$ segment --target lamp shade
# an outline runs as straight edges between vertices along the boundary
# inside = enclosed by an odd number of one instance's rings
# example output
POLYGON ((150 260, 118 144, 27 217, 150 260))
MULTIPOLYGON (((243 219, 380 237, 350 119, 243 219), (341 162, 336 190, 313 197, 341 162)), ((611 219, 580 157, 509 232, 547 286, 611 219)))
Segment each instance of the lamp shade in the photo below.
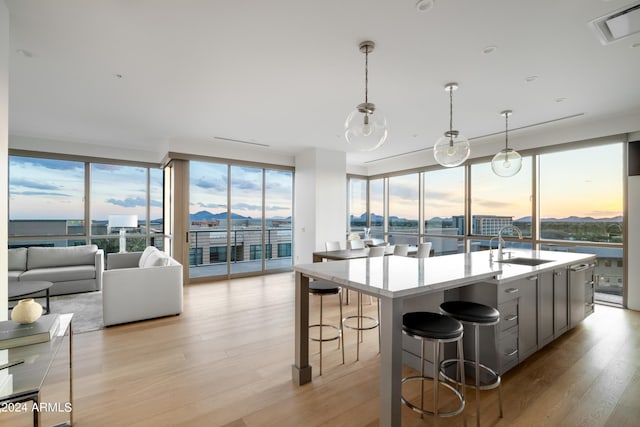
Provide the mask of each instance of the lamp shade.
POLYGON ((138 215, 109 215, 108 226, 110 228, 134 228, 138 227, 138 215))
POLYGON ((447 167, 455 167, 460 165, 470 156, 470 145, 468 139, 458 132, 456 131, 449 131, 439 138, 433 148, 433 154, 436 161, 441 165, 447 167))
POLYGON ((495 174, 502 177, 510 177, 515 175, 521 170, 522 164, 522 157, 518 152, 510 148, 506 148, 497 153, 493 158, 491 164, 492 169, 495 174))
POLYGON ((359 151, 371 151, 376 149, 382 145, 385 141, 388 133, 387 120, 383 113, 379 110, 371 103, 364 103, 359 105, 350 113, 345 122, 345 138, 350 146, 359 151))

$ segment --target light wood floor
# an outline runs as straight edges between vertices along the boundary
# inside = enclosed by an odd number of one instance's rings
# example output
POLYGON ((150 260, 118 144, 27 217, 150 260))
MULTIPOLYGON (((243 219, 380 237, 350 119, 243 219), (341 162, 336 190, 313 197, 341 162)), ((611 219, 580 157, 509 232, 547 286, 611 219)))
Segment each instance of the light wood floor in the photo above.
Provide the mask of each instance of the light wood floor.
MULTIPOLYGON (((361 347, 360 362, 355 361, 355 332, 346 330, 346 365, 341 365, 340 352, 334 343, 326 344, 323 361, 324 373, 318 378, 318 354, 313 353, 314 382, 299 388, 290 381, 293 356, 294 279, 290 273, 187 286, 183 315, 108 328, 104 330, 74 335, 74 424, 80 427, 115 426, 376 426, 378 422, 378 378, 379 360, 376 330, 368 332, 361 347)), ((498 418, 497 392, 482 392, 482 426, 640 426, 640 313, 597 305, 595 314, 503 377, 504 419, 498 418)), ((475 426, 475 402, 470 392, 464 414, 448 419, 420 419, 418 415, 403 407, 402 426, 475 426)), ((31 418, 0 414, 0 426, 30 426, 31 418)), ((325 317, 337 322, 337 298, 325 297, 325 317)), ((353 304, 345 308, 349 312, 356 310, 353 304)), ((319 298, 312 297, 314 309, 319 298)), ((375 304, 366 308, 375 312, 375 304)))

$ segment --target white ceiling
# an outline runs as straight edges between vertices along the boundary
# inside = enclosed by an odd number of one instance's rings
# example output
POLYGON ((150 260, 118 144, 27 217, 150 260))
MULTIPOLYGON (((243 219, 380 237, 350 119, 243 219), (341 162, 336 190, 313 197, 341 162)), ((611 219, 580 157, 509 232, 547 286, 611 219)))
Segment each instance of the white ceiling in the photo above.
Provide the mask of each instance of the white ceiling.
MULTIPOLYGON (((414 0, 243 0, 6 0, 10 13, 10 134, 153 151, 162 146, 238 144, 213 140, 217 136, 270 145, 259 149, 292 154, 311 147, 347 151, 343 133, 344 119, 355 106, 364 101, 364 55, 358 51, 359 42, 369 39, 376 43, 376 50, 369 55, 369 99, 387 114, 390 130, 386 145, 371 153, 348 153, 348 163, 355 164, 430 147, 448 127, 449 97, 443 88, 447 82, 457 81, 461 88, 454 93, 454 127, 470 138, 504 131, 504 120, 498 112, 511 108, 510 129, 580 115, 580 119, 564 119, 556 123, 601 119, 640 110, 640 46, 640 34, 603 46, 588 22, 637 0, 437 0, 430 12, 417 12, 414 0), (498 48, 491 54, 482 53, 490 45, 498 48)), ((518 132, 536 132, 536 126, 518 132)))

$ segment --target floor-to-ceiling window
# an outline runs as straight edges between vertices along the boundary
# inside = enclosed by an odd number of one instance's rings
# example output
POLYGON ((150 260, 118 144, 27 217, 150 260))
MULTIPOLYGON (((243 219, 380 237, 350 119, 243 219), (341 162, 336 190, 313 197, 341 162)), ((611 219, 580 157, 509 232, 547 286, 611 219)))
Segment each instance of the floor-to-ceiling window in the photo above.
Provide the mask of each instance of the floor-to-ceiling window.
POLYGON ((463 240, 458 237, 465 235, 465 167, 455 167, 428 171, 423 173, 424 185, 424 236, 423 241, 432 243, 432 249, 435 256, 460 252, 464 250, 463 240))
POLYGON ((85 244, 85 162, 29 157, 13 156, 9 155, 9 247, 28 246, 69 246, 85 244))
POLYGON ((348 220, 349 230, 348 228, 349 233, 358 233, 364 236, 364 229, 368 226, 367 217, 367 179, 359 177, 351 177, 348 181, 349 193, 348 208, 349 222, 348 220))
POLYGON ((384 208, 385 204, 384 189, 384 179, 374 179, 369 181, 369 212, 371 233, 371 237, 380 239, 384 238, 384 224, 385 212, 384 208))
POLYGON ((417 245, 419 238, 419 173, 413 173, 411 174, 389 177, 388 225, 388 240, 390 244, 406 244, 417 245))
MULTIPOLYGON (((422 241, 432 241, 435 255, 487 249, 493 237, 493 247, 497 247, 496 236, 504 228, 505 247, 542 249, 592 253, 598 256, 596 271, 596 299, 620 304, 624 281, 623 272, 624 232, 623 227, 624 149, 623 142, 583 142, 523 151, 522 169, 514 176, 506 178, 495 175, 490 167, 491 158, 474 159, 459 167, 439 169, 431 167, 420 172, 395 173, 388 176, 377 176, 369 181, 369 213, 375 237, 388 237, 390 243, 406 243, 396 238, 416 235, 422 241), (413 218, 422 218, 424 222, 422 231, 414 227, 413 218), (416 194, 421 179, 423 190, 422 205, 416 194), (522 232, 523 240, 519 239, 517 233, 505 226, 515 226, 522 232)), ((349 185, 354 185, 352 177, 349 185)))
MULTIPOLYGON (((490 162, 475 163, 470 166, 471 182, 470 192, 471 196, 471 235, 476 236, 472 242, 472 250, 479 249, 488 249, 490 238, 497 235, 504 226, 514 226, 518 228, 524 237, 532 237, 532 209, 533 203, 532 188, 532 156, 523 156, 521 170, 515 175, 511 177, 501 177, 493 173, 490 162)), ((506 242, 506 247, 531 247, 531 240, 521 242, 511 241, 506 242)), ((507 228, 503 236, 517 236, 517 232, 507 228)), ((494 242, 494 247, 498 244, 494 242)))
POLYGON ((257 273, 264 271, 291 268, 292 261, 293 171, 271 168, 190 160, 189 195, 190 203, 189 210, 190 278, 198 278, 257 273))
POLYGON ((264 211, 265 225, 265 246, 274 254, 265 258, 265 266, 266 270, 288 268, 292 267, 292 244, 293 240, 292 231, 293 207, 293 172, 288 170, 264 169, 265 191, 264 211))
POLYGON ((596 253, 598 257, 595 272, 596 300, 622 304, 623 277, 623 185, 623 147, 621 143, 617 143, 543 154, 539 158, 540 182, 539 186, 540 198, 540 238, 543 249, 590 253, 596 253))
POLYGON ((147 243, 162 247, 163 230, 162 169, 145 165, 131 166, 94 159, 85 159, 66 156, 72 159, 49 158, 44 154, 26 156, 9 154, 9 246, 71 246, 92 243, 96 244, 107 253, 119 251, 119 232, 121 227, 109 227, 109 217, 120 216, 135 217, 135 223, 125 229, 127 251, 143 250, 147 243))

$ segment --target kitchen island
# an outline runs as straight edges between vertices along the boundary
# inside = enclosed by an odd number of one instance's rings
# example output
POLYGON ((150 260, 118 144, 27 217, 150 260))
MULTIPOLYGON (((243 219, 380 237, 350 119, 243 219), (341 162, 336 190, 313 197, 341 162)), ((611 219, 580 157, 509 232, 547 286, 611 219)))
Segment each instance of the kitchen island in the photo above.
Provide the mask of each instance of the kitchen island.
MULTIPOLYGON (((295 353, 292 375, 294 383, 301 385, 312 381, 312 370, 309 364, 309 302, 308 291, 309 279, 325 280, 362 293, 380 298, 381 310, 380 326, 381 330, 380 367, 380 426, 399 426, 401 417, 401 374, 404 361, 402 338, 402 313, 413 310, 413 302, 422 299, 432 299, 436 302, 454 296, 474 297, 483 293, 477 289, 465 295, 464 288, 479 285, 496 288, 544 272, 588 262, 596 258, 592 255, 559 252, 518 250, 504 257, 535 259, 549 261, 539 265, 526 265, 491 261, 489 251, 485 251, 428 258, 413 258, 394 256, 337 261, 293 266, 296 276, 295 334, 295 353)), ((511 289, 509 295, 515 294, 511 289)))

